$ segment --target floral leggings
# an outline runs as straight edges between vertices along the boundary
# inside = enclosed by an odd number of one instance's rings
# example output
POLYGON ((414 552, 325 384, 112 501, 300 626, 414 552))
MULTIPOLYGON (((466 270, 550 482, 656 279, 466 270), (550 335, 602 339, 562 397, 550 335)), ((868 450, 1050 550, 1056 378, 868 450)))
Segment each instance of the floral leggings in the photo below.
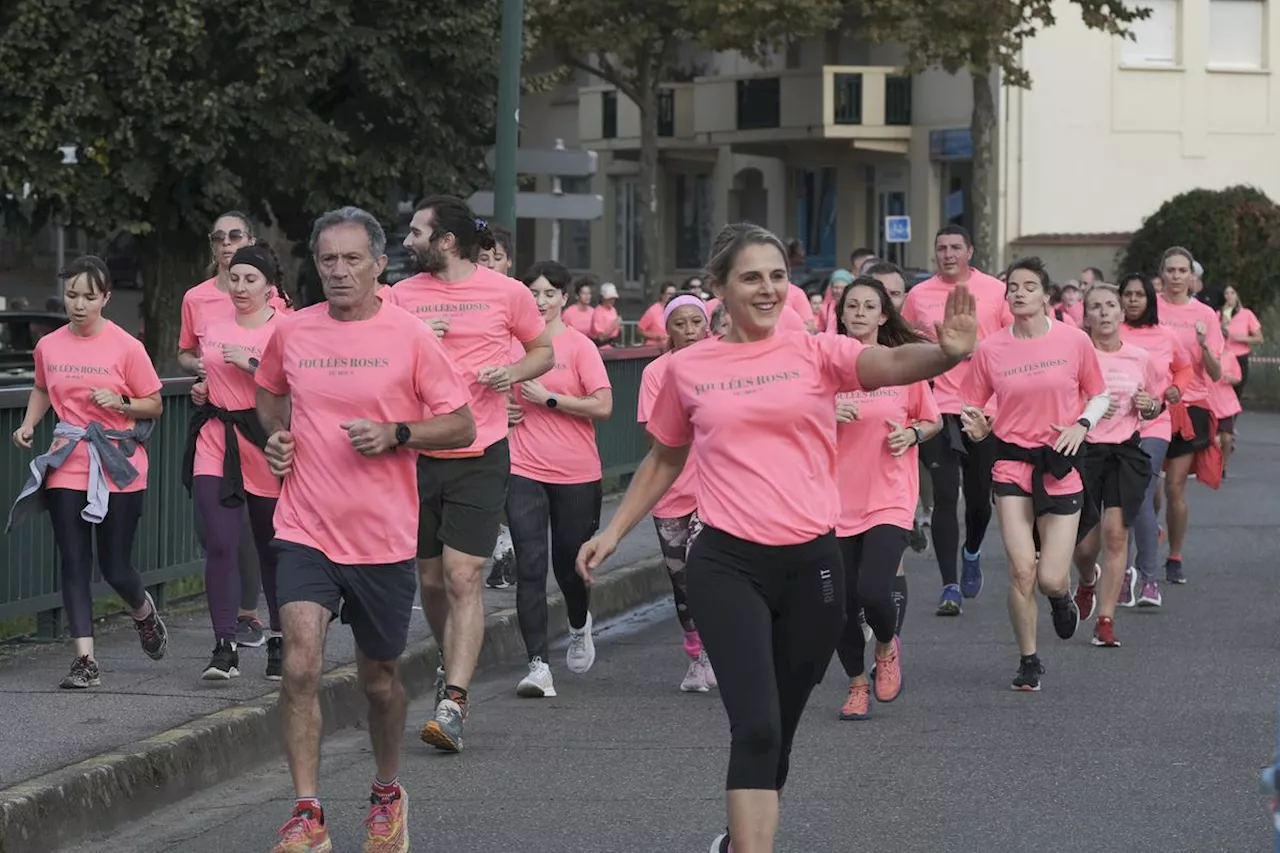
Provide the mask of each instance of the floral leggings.
POLYGON ((703 527, 695 513, 677 518, 653 518, 658 537, 662 555, 669 572, 678 619, 686 636, 685 647, 691 657, 696 657, 701 650, 701 642, 698 638, 694 621, 689 608, 687 586, 686 561, 689 548, 703 527))

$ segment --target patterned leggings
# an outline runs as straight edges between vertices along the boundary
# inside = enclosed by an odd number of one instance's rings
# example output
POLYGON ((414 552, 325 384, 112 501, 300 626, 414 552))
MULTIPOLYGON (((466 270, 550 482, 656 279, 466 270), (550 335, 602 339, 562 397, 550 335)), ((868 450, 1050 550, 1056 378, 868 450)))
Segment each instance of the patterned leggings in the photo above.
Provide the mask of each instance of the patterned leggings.
POLYGON ((691 657, 697 657, 701 650, 701 643, 689 608, 687 588, 686 563, 688 551, 701 529, 696 513, 677 518, 653 518, 658 537, 662 555, 669 572, 678 619, 685 634, 685 648, 691 657))

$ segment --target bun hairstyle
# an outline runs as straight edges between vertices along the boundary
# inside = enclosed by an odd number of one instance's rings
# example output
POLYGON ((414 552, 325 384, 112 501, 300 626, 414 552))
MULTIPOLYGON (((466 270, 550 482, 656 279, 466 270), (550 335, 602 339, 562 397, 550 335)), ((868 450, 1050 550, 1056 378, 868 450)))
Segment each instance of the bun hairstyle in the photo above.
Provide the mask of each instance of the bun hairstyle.
POLYGON ((417 207, 417 211, 430 211, 432 215, 432 226, 436 239, 447 233, 455 235, 458 258, 475 262, 481 250, 492 250, 499 244, 486 219, 477 217, 467 203, 461 198, 445 195, 434 195, 423 200, 417 207))
POLYGON ((284 286, 282 269, 277 255, 272 247, 264 241, 240 248, 233 256, 230 265, 247 264, 254 266, 263 274, 264 278, 277 292, 288 308, 294 308, 294 302, 291 295, 284 286))

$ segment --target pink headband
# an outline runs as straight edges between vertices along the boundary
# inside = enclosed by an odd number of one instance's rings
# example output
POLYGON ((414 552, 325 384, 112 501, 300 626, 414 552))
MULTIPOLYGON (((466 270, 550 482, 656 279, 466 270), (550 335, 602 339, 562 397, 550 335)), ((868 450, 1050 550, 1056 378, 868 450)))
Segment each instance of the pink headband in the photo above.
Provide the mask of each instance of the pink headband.
POLYGON ((687 305, 692 305, 698 307, 706 320, 707 316, 706 306, 701 298, 690 294, 683 294, 674 297, 668 302, 664 309, 663 315, 664 327, 671 315, 678 308, 687 305))

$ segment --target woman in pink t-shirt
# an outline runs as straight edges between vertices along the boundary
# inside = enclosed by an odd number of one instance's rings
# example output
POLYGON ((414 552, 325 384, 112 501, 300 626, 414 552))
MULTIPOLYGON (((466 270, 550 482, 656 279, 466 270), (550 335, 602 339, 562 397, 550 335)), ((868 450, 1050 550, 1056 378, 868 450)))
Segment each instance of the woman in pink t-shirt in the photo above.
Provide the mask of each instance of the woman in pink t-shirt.
MULTIPOLYGON (((838 448, 837 475, 841 510, 835 527, 845 571, 846 624, 837 651, 851 686, 839 716, 846 721, 868 719, 872 688, 865 669, 866 638, 857 615, 861 610, 875 637, 874 694, 878 702, 892 702, 902 690, 901 645, 897 633, 901 618, 894 595, 895 578, 913 528, 919 487, 918 446, 941 430, 941 416, 927 382, 836 395, 838 448)), ((854 337, 866 347, 893 347, 926 341, 902 319, 883 284, 875 278, 861 276, 847 286, 837 307, 837 333, 854 337)))
POLYGON ((591 336, 600 347, 610 347, 617 344, 621 337, 621 319, 616 306, 618 291, 614 284, 607 282, 600 286, 600 304, 595 307, 591 320, 591 336))
POLYGON ((909 384, 943 373, 970 353, 977 336, 974 302, 966 287, 955 288, 938 329, 940 343, 867 348, 851 337, 775 331, 790 284, 784 248, 776 235, 746 222, 724 228, 714 242, 708 266, 711 284, 732 318, 729 332, 673 354, 646 428, 654 442, 608 527, 582 547, 577 568, 586 577, 616 550, 619 541, 648 514, 679 477, 692 444, 698 447, 698 517, 704 525, 690 550, 687 566, 690 606, 715 673, 732 732, 727 787, 730 831, 717 838, 713 850, 728 851, 730 835, 740 839, 739 851, 771 852, 778 822, 778 793, 787 779, 792 742, 807 699, 827 668, 844 624, 844 573, 834 531, 840 509, 836 477, 837 440, 832 398, 841 392, 909 384))
POLYGON ((1044 670, 1036 650, 1036 584, 1050 600, 1055 631, 1063 640, 1073 637, 1080 615, 1069 591, 1070 569, 1084 500, 1076 457, 1086 437, 1107 411, 1109 400, 1097 355, 1086 334, 1046 315, 1050 283, 1049 273, 1037 257, 1016 261, 1009 269, 1006 298, 1015 323, 982 340, 961 391, 963 427, 974 441, 994 440, 993 492, 1010 570, 1009 609, 1022 660, 1011 686, 1018 691, 1039 691, 1044 670), (992 396, 999 397, 1000 409, 993 426, 981 410, 992 396), (1037 531, 1040 543, 1038 557, 1035 536, 1037 531))
POLYGON ((1090 434, 1078 463, 1093 526, 1082 518, 1074 560, 1081 579, 1074 597, 1082 621, 1098 613, 1092 643, 1101 647, 1118 647, 1113 620, 1125 578, 1130 529, 1142 509, 1153 475, 1151 460, 1140 445, 1140 425, 1158 417, 1163 409, 1159 394, 1163 387, 1153 358, 1142 348, 1122 340, 1123 311, 1120 291, 1113 284, 1095 283, 1085 297, 1085 324, 1096 351, 1110 398, 1110 409, 1090 434), (1106 546, 1102 564, 1097 563, 1106 546))
POLYGON ((1223 477, 1225 477, 1227 464, 1234 450, 1236 417, 1243 410, 1238 394, 1238 389, 1242 379, 1242 371, 1237 357, 1227 348, 1220 355, 1222 374, 1219 380, 1210 384, 1208 400, 1210 410, 1217 421, 1218 433, 1215 439, 1222 452, 1223 477))
POLYGON ((562 321, 568 326, 578 331, 589 338, 592 338, 592 322, 594 315, 594 309, 592 305, 593 292, 599 281, 592 275, 586 275, 575 279, 573 285, 576 301, 566 307, 562 313, 562 321))
POLYGON ((1240 379, 1235 388, 1236 393, 1242 397, 1244 388, 1248 381, 1249 361, 1252 346, 1262 344, 1265 340, 1260 322, 1254 312, 1240 304, 1238 292, 1233 286, 1228 285, 1224 290, 1224 304, 1219 313, 1228 351, 1234 355, 1239 367, 1240 379))
POLYGON ((101 576, 129 608, 145 654, 158 661, 164 655, 168 634, 132 561, 132 550, 148 483, 148 455, 144 444, 162 410, 161 383, 141 342, 101 315, 111 296, 112 281, 106 263, 95 256, 79 257, 60 272, 68 324, 39 339, 34 350, 35 376, 25 415, 12 437, 17 447, 32 450, 35 429, 52 407, 57 418, 52 445, 32 463, 34 476, 21 491, 15 510, 27 500, 40 500, 49 513, 59 558, 62 601, 76 656, 59 686, 67 690, 100 686, 100 672, 94 653, 92 581, 95 545, 101 576), (101 467, 92 465, 91 446, 101 467))
POLYGON ((273 517, 282 484, 270 472, 263 450, 267 437, 256 413, 256 386, 254 375, 280 316, 269 300, 281 277, 277 256, 263 243, 239 248, 229 265, 229 299, 235 310, 229 318, 215 318, 205 324, 200 339, 206 389, 205 402, 193 410, 183 475, 204 525, 206 595, 215 641, 212 658, 201 674, 204 680, 226 680, 240 676, 240 661, 236 641, 241 590, 238 550, 247 526, 254 544, 269 613, 266 679, 281 680, 283 664, 282 631, 276 592, 276 555, 271 543, 274 537, 273 517))
MULTIPOLYGON (((688 603, 686 564, 688 551, 697 529, 697 476, 696 459, 692 449, 681 475, 653 508, 652 514, 662 554, 670 576, 676 610, 684 635, 684 649, 689 659, 688 668, 680 686, 682 692, 706 692, 716 685, 714 673, 700 639, 688 603)), ((673 354, 708 337, 708 322, 705 303, 697 295, 683 294, 673 298, 666 306, 664 329, 671 343, 671 349, 652 361, 643 371, 637 406, 637 421, 642 425, 647 424, 654 404, 658 398, 673 354)))
MULTIPOLYGON (((522 276, 542 316, 555 353, 553 368, 537 379, 526 381, 514 389, 515 399, 509 407, 511 472, 506 496, 506 512, 514 546, 517 576, 517 614, 528 657, 528 673, 517 685, 517 695, 531 698, 554 697, 556 693, 549 665, 547 577, 549 563, 565 599, 570 633, 566 662, 571 672, 586 673, 595 660, 588 589, 573 565, 579 549, 598 529, 602 499, 602 467, 596 443, 594 421, 610 417, 613 403, 611 385, 599 351, 584 335, 565 325, 560 316, 570 293, 571 275, 564 266, 551 260, 536 263, 522 276)), ((512 358, 523 358, 524 347, 515 342, 512 358)))

